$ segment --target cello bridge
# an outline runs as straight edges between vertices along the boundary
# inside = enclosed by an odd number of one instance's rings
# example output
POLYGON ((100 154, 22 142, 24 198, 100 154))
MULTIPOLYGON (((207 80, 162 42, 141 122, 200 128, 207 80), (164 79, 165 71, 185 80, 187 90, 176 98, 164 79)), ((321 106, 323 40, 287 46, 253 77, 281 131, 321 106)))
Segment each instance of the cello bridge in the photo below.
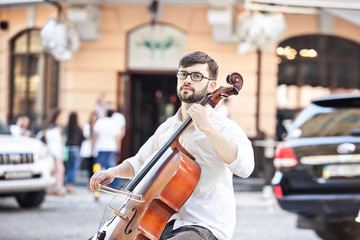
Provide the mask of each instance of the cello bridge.
POLYGON ((128 217, 124 215, 124 214, 117 210, 109 206, 105 206, 119 217, 124 220, 126 220, 128 217))

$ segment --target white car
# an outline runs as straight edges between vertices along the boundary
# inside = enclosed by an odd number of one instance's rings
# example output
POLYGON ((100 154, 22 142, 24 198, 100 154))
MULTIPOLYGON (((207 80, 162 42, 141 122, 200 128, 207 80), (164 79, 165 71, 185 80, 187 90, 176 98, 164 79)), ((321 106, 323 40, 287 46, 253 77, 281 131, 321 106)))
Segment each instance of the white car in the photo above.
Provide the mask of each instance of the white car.
POLYGON ((14 196, 21 207, 27 208, 39 206, 44 200, 47 188, 53 184, 54 184, 55 180, 51 174, 54 168, 54 160, 48 153, 45 144, 38 139, 34 138, 19 136, 12 136, 7 126, 0 122, 0 197, 9 196, 14 196))

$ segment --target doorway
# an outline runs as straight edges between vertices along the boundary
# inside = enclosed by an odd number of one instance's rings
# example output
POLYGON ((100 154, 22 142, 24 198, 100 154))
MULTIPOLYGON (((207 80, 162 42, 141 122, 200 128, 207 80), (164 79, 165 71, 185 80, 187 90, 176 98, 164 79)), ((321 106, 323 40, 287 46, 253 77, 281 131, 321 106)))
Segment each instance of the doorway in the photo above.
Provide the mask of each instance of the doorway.
POLYGON ((131 143, 129 147, 129 156, 132 156, 137 153, 139 149, 153 134, 159 125, 165 121, 169 117, 175 114, 180 105, 180 102, 177 97, 176 92, 177 79, 175 73, 155 74, 151 74, 135 73, 130 75, 130 90, 129 113, 128 120, 129 118, 129 132, 127 141, 131 143))

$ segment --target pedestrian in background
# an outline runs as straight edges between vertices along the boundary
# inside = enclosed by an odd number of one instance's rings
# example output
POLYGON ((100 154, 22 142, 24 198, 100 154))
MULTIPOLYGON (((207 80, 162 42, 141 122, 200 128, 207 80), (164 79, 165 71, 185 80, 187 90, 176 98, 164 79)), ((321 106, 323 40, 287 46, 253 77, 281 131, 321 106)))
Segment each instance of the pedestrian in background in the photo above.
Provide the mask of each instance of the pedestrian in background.
POLYGON ((10 131, 13 136, 24 136, 33 137, 34 135, 31 129, 30 128, 30 119, 28 116, 24 115, 20 115, 17 119, 16 124, 10 126, 10 131))
POLYGON ((108 108, 109 110, 109 105, 105 97, 105 93, 101 92, 99 92, 98 94, 97 92, 96 99, 94 109, 96 111, 99 118, 102 118, 106 116, 106 112, 108 108))
POLYGON ((66 178, 65 180, 68 193, 73 193, 74 189, 74 185, 76 178, 77 173, 79 169, 81 161, 80 154, 80 148, 81 144, 84 139, 82 131, 78 123, 78 118, 76 112, 72 112, 69 116, 68 124, 65 128, 65 134, 67 138, 66 144, 68 152, 68 159, 66 163, 66 170, 65 174, 66 178))
POLYGON ((112 115, 112 117, 116 122, 119 126, 120 130, 120 134, 118 142, 118 146, 116 154, 116 162, 119 163, 120 163, 121 157, 121 151, 122 141, 125 135, 126 131, 126 120, 123 114, 122 115, 122 110, 120 105, 118 105, 112 115))
MULTIPOLYGON (((97 120, 94 126, 94 135, 95 149, 98 154, 95 159, 95 163, 99 163, 102 169, 104 170, 117 165, 115 160, 116 152, 118 152, 120 148, 120 143, 121 129, 119 125, 114 118, 112 118, 113 113, 113 109, 108 109, 106 117, 100 118, 97 120)), ((118 187, 119 183, 117 181, 111 185, 114 187, 118 187)))
POLYGON ((64 194, 63 190, 64 182, 64 177, 65 169, 63 161, 64 157, 64 145, 66 139, 63 133, 63 128, 59 125, 58 120, 61 113, 59 109, 55 108, 51 109, 43 126, 42 135, 43 133, 43 140, 46 144, 51 155, 53 156, 55 165, 54 174, 56 181, 55 186, 50 187, 46 193, 56 195, 63 196, 64 194))
POLYGON ((85 139, 83 141, 81 145, 80 151, 80 155, 83 160, 86 164, 88 170, 88 174, 89 178, 90 179, 93 174, 93 169, 94 159, 96 155, 96 152, 94 148, 94 125, 98 118, 97 111, 92 111, 94 112, 91 112, 87 123, 83 126, 83 135, 85 139))

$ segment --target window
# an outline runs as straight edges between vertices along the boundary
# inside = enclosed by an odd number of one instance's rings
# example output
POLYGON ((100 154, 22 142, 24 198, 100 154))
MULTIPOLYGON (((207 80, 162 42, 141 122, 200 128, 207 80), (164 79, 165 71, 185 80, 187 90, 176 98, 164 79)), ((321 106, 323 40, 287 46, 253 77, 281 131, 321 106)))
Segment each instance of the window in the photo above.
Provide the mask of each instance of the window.
POLYGON ((279 84, 303 86, 307 85, 315 87, 320 86, 333 89, 339 88, 352 89, 360 88, 360 49, 359 44, 339 37, 320 35, 307 35, 288 39, 279 44, 277 52, 279 56, 279 84))
POLYGON ((12 123, 16 121, 17 116, 24 114, 28 115, 31 119, 33 123, 40 127, 45 117, 47 110, 58 105, 58 63, 48 54, 44 50, 41 44, 40 30, 36 29, 27 29, 14 37, 11 42, 10 89, 10 101, 9 122, 12 123))
POLYGON ((360 88, 360 46, 358 43, 339 37, 323 35, 305 35, 296 37, 290 38, 280 43, 277 50, 279 66, 278 73, 278 108, 298 110, 309 104, 312 99, 321 97, 330 94, 352 92, 358 92, 360 88))

